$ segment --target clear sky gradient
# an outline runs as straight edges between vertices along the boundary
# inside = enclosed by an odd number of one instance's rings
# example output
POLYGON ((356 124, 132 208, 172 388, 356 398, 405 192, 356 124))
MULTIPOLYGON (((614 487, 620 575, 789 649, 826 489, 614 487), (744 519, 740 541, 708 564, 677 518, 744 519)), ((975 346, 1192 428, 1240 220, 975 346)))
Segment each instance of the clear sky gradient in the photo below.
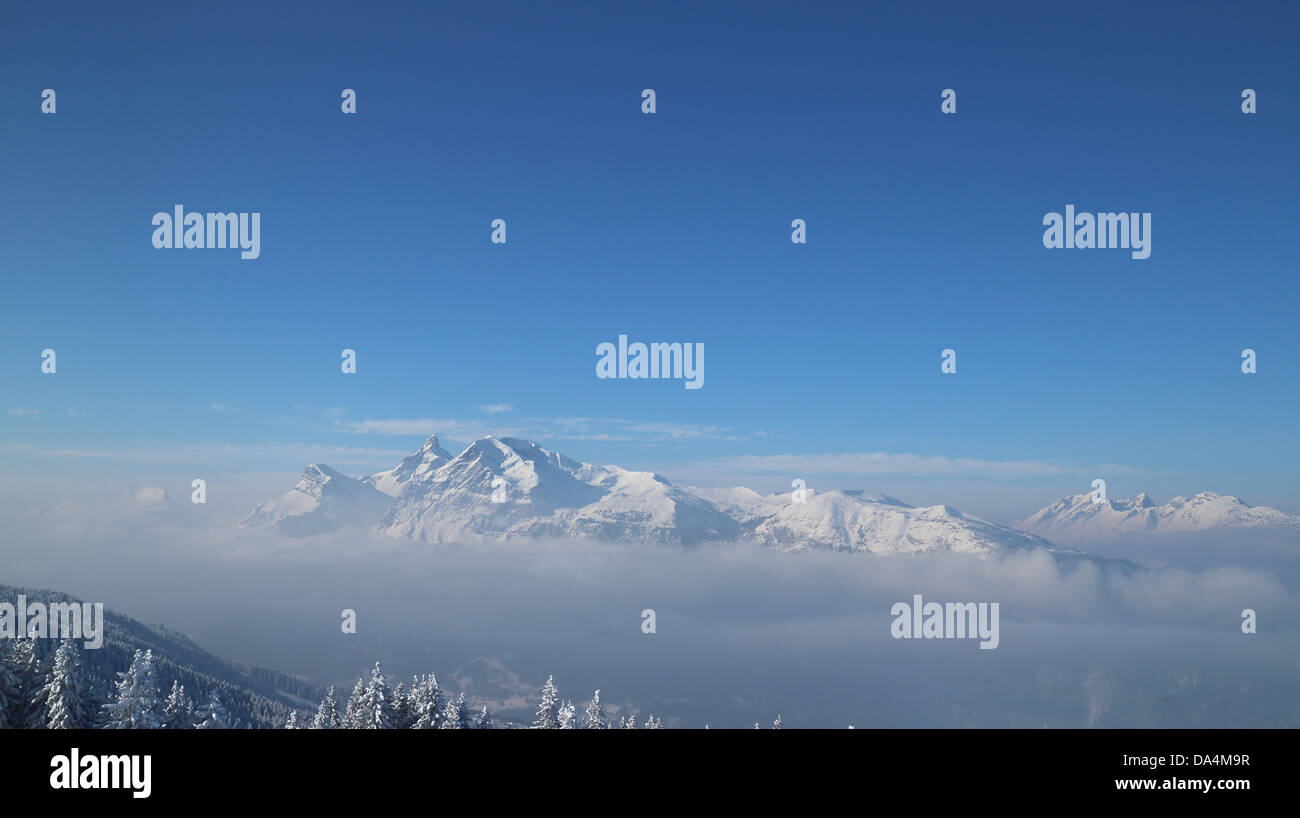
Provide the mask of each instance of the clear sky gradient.
POLYGON ((785 488, 796 477, 1006 515, 1105 476, 1112 496, 1218 491, 1300 512, 1296 214, 1300 120, 1300 12, 1294 4, 1002 4, 533 3, 368 5, 320 3, 307 15, 263 3, 16 5, 0 16, 0 476, 110 474, 146 481, 207 471, 294 471, 315 459, 355 472, 388 466, 433 430, 457 443, 483 432, 523 435, 583 460, 656 470, 681 481, 785 488), (235 250, 154 250, 151 217, 179 203, 191 210, 261 212, 261 258, 245 262, 235 250), (618 337, 705 344, 705 386, 595 378, 596 346, 618 337), (1042 217, 1065 208, 1152 213, 1152 254, 1142 261, 1121 250, 1045 250, 1042 217), (941 349, 957 350, 958 374, 940 374, 941 349), (357 350, 358 374, 339 372, 341 349, 357 350), (40 374, 40 351, 57 350, 58 374, 40 374), (357 90, 358 114, 340 113, 341 89, 357 90), (958 91, 957 114, 940 114, 942 89, 958 91), (489 223, 507 220, 508 244, 491 244, 489 223), (1240 112, 1242 88, 1258 92, 1258 114, 1240 112), (790 243, 793 218, 807 220, 808 244, 790 243), (1239 371, 1245 347, 1258 351, 1258 374, 1239 371), (641 89, 657 91, 657 114, 641 113, 641 89), (57 91, 57 114, 40 113, 43 88, 57 91))

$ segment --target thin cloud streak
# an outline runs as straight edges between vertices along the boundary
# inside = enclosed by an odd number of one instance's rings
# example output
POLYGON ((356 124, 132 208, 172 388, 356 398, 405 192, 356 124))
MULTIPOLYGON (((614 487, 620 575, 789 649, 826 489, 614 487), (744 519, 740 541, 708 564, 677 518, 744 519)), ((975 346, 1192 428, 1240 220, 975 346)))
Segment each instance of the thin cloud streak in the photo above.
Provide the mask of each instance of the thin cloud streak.
POLYGON ((857 453, 751 455, 723 458, 686 466, 691 471, 718 471, 736 473, 762 473, 851 476, 976 477, 1010 480, 1030 478, 1105 473, 1133 473, 1129 467, 1113 464, 1091 465, 1087 466, 1040 461, 996 461, 962 457, 928 456, 906 453, 871 452, 857 453))

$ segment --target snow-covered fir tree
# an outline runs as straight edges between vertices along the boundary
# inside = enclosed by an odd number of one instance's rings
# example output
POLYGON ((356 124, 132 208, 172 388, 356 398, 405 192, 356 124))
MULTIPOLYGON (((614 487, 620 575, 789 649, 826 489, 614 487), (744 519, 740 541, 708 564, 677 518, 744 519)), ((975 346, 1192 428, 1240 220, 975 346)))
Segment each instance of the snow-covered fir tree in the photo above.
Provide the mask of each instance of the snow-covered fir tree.
POLYGON ((76 644, 70 639, 62 642, 56 652, 45 684, 34 699, 33 704, 40 716, 41 726, 50 729, 81 729, 90 727, 88 689, 82 670, 76 644))
POLYGON ((35 639, 31 638, 18 638, 11 646, 10 662, 11 670, 18 679, 17 694, 8 718, 12 726, 36 729, 45 727, 43 710, 32 701, 38 696, 45 683, 45 679, 37 653, 35 639))
POLYGON ((362 729, 366 726, 363 714, 366 692, 366 688, 363 680, 359 678, 345 706, 343 721, 343 727, 347 729, 362 729))
POLYGON ((463 693, 457 699, 449 700, 445 710, 443 723, 441 724, 442 729, 461 729, 463 725, 463 717, 465 704, 463 693))
POLYGON ((411 700, 404 683, 399 682, 392 692, 392 703, 390 708, 392 727, 396 729, 406 729, 410 727, 412 722, 411 700))
POLYGON ((778 730, 782 729, 782 719, 779 713, 773 724, 773 728, 778 730))
POLYGON ((475 727, 477 729, 490 729, 492 726, 491 719, 488 706, 484 705, 476 720, 475 727))
POLYGON ((337 729, 341 726, 336 699, 335 688, 331 685, 326 691, 325 695, 311 724, 311 729, 337 729))
POLYGON ((285 728, 288 729, 299 729, 299 726, 297 722, 297 710, 291 711, 286 721, 285 728))
POLYGON ((427 684, 429 692, 429 698, 431 705, 433 715, 435 719, 434 727, 440 727, 442 718, 446 705, 446 700, 443 692, 437 680, 436 675, 431 673, 428 678, 427 684))
POLYGON ((635 714, 630 714, 624 717, 622 725, 623 729, 637 729, 637 724, 635 714))
MULTIPOLYGON (((643 729, 662 729, 662 722, 651 713, 647 718, 643 729)), ((755 726, 756 730, 758 726, 756 722, 755 726)))
POLYGON ((126 672, 120 673, 113 699, 104 705, 103 710, 105 716, 104 725, 105 729, 160 729, 163 723, 163 705, 153 664, 152 650, 144 651, 136 650, 131 665, 126 672))
POLYGON ((538 709, 534 726, 541 729, 557 729, 561 726, 559 715, 559 702, 558 691, 553 680, 553 676, 549 676, 542 692, 542 700, 538 709))
POLYGON ((196 709, 195 716, 198 721, 194 725, 195 729, 230 729, 230 720, 226 710, 220 699, 217 691, 214 687, 211 693, 207 704, 196 709))
POLYGON ((464 692, 459 694, 457 702, 459 713, 459 729, 471 729, 473 726, 473 715, 470 708, 465 699, 464 692))
POLYGON ((15 723, 14 719, 20 714, 22 701, 22 682, 12 663, 12 644, 0 643, 0 729, 15 728, 23 726, 21 722, 15 723))
POLYGON ((594 693, 593 700, 587 705, 583 727, 586 729, 601 729, 606 726, 605 721, 606 721, 603 706, 600 701, 600 692, 598 688, 594 693))
POLYGON ((431 695, 427 685, 427 679, 423 677, 417 677, 412 684, 409 706, 411 713, 411 721, 410 728, 415 729, 429 729, 436 720, 431 710, 431 695))
POLYGON ((558 710, 558 720, 560 729, 577 729, 578 725, 576 709, 571 701, 565 700, 558 710))
POLYGON ((383 675, 380 662, 377 661, 372 670, 370 681, 365 690, 362 706, 359 714, 363 729, 386 729, 392 726, 390 710, 391 696, 383 675))
POLYGON ((437 729, 443 726, 445 718, 446 701, 439 685, 435 674, 429 674, 419 686, 413 726, 416 729, 437 729))
POLYGON ((169 729, 187 729, 192 728, 194 721, 194 707, 192 702, 185 694, 184 688, 178 681, 174 681, 164 705, 163 714, 164 728, 169 729))

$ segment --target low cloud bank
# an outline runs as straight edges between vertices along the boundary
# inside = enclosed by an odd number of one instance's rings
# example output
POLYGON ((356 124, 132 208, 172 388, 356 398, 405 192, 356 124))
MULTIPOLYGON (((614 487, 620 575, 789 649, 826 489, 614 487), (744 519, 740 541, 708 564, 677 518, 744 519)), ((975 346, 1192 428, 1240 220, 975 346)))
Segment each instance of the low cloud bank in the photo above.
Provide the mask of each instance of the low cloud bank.
POLYGON ((356 530, 290 540, 266 531, 238 529, 227 520, 111 517, 90 506, 64 506, 56 515, 32 514, 0 523, 0 561, 6 582, 55 588, 184 631, 218 654, 346 687, 377 658, 397 680, 427 671, 508 718, 527 719, 546 675, 554 674, 563 696, 585 702, 596 687, 614 712, 655 713, 671 726, 767 727, 779 712, 787 726, 1297 726, 1293 703, 1300 688, 1300 603, 1283 570, 1288 554, 1250 564, 1212 564, 1209 545, 1198 568, 1167 567, 1124 575, 1086 563, 1062 567, 1046 553, 1022 553, 989 560, 956 555, 893 557, 818 552, 778 553, 743 544, 684 549, 536 540, 469 547, 427 545, 356 530), (891 606, 919 594, 928 602, 998 602, 1001 619, 998 648, 984 651, 971 639, 893 639, 891 606), (341 633, 342 610, 357 612, 358 634, 341 633), (1258 633, 1242 634, 1242 610, 1255 611, 1258 633), (645 610, 654 611, 655 634, 642 632, 645 610))

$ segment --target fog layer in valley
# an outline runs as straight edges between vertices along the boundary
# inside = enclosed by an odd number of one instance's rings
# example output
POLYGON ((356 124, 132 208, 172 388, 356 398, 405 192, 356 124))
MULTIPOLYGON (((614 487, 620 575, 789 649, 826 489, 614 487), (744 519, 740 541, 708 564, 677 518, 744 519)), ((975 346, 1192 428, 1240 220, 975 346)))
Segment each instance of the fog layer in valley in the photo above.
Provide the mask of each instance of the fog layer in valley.
MULTIPOLYGON (((1126 573, 1083 564, 1063 568, 1041 551, 990 559, 953 555, 894 557, 816 552, 780 553, 742 544, 687 549, 547 541, 461 547, 422 544, 354 530, 296 539, 236 527, 227 518, 144 517, 68 503, 54 510, 7 511, 0 529, 0 563, 5 583, 56 588, 183 631, 216 654, 347 688, 377 659, 395 682, 428 672, 506 719, 528 720, 547 675, 553 673, 563 697, 584 703, 598 687, 611 713, 657 714, 670 726, 751 727, 781 717, 789 727, 1068 726, 1298 726, 1294 699, 1300 687, 1300 613, 1294 580, 1295 551, 1282 545, 1236 553, 1213 541, 1163 547, 1162 568, 1126 573), (999 602, 999 646, 983 651, 975 639, 893 639, 891 606, 918 594, 927 602, 999 602), (341 633, 342 610, 356 610, 358 634, 341 633), (1241 633, 1242 610, 1257 612, 1258 634, 1241 633), (646 608, 655 611, 655 634, 641 630, 646 608)), ((1114 545, 1107 556, 1139 557, 1114 545)))

